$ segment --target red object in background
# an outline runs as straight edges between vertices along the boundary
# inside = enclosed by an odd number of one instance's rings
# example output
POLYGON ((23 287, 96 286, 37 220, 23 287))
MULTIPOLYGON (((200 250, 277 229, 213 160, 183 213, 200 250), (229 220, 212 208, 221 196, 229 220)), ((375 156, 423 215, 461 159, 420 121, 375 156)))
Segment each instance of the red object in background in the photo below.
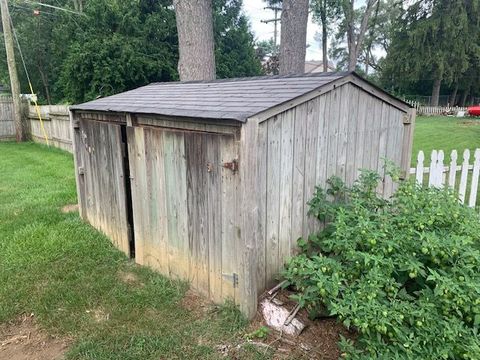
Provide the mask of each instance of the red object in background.
POLYGON ((480 116, 480 105, 478 106, 473 106, 467 108, 469 115, 474 116, 480 116))
POLYGON ((40 15, 40 11, 36 9, 33 11, 33 13, 35 16, 39 16, 40 15))

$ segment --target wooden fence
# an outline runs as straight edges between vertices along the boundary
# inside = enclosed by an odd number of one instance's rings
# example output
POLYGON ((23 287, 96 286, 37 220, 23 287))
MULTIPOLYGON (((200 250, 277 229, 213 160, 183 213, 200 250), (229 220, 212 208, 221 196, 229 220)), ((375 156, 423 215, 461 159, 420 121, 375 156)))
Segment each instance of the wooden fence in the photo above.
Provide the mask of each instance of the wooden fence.
MULTIPOLYGON (((57 147, 73 153, 68 106, 64 105, 48 105, 46 106, 40 106, 40 111, 46 133, 51 146, 57 147)), ((34 106, 29 106, 29 112, 28 119, 30 123, 32 140, 37 142, 44 143, 46 142, 41 127, 38 115, 34 106)))
POLYGON ((11 96, 0 96, 0 140, 9 140, 15 138, 15 131, 13 111, 13 101, 11 96))
MULTIPOLYGON (((50 145, 73 153, 70 128, 69 111, 67 105, 47 105, 45 106, 39 106, 40 114, 42 118, 44 126, 50 145)), ((11 96, 0 96, 0 140, 11 140, 15 138, 15 131, 13 111, 13 101, 11 96)), ((27 127, 30 131, 31 139, 36 142, 46 143, 37 112, 34 106, 30 105, 28 111, 27 120, 28 122, 27 127)))
POLYGON ((416 180, 419 184, 437 187, 439 188, 448 186, 456 190, 462 203, 466 203, 471 207, 475 207, 477 202, 478 186, 480 170, 480 149, 476 149, 472 158, 471 151, 467 149, 463 153, 463 158, 459 159, 456 149, 451 152, 449 164, 445 164, 445 156, 444 151, 433 150, 431 154, 430 164, 425 164, 425 156, 423 150, 418 153, 416 167, 410 169, 410 174, 415 176, 416 180))
POLYGON ((417 110, 417 114, 425 116, 442 115, 457 115, 461 111, 467 112, 467 107, 435 106, 424 106, 419 102, 408 100, 404 100, 411 105, 417 110))

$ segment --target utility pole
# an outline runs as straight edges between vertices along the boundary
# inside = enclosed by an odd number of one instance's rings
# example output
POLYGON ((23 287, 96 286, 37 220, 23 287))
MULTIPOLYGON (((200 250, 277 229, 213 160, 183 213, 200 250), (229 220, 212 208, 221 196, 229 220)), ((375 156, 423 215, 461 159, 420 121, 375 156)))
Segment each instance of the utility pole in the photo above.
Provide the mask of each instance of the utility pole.
POLYGON ((265 20, 261 20, 261 22, 267 24, 271 22, 274 22, 274 43, 275 47, 277 46, 278 30, 278 28, 277 23, 281 20, 278 16, 278 12, 282 10, 280 7, 273 6, 269 6, 264 8, 265 9, 273 10, 275 14, 273 19, 265 20))
POLYGON ((14 110, 14 121, 16 132, 16 142, 24 141, 26 137, 26 133, 23 124, 20 93, 20 85, 16 66, 14 50, 14 45, 10 17, 7 0, 0 0, 2 21, 5 44, 8 68, 10 79, 14 110))

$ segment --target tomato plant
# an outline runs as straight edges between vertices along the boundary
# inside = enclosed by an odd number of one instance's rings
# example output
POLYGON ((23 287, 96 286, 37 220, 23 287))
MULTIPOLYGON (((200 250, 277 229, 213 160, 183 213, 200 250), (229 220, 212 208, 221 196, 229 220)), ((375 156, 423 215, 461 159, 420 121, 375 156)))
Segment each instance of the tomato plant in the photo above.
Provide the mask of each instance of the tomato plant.
POLYGON ((348 359, 480 359, 480 218, 474 211, 459 203, 455 194, 449 190, 420 187, 413 182, 398 183, 398 191, 387 201, 376 194, 380 179, 378 174, 365 171, 352 187, 347 187, 337 178, 330 178, 327 189, 317 188, 314 198, 309 202, 310 214, 326 224, 322 230, 298 241, 301 253, 290 260, 284 274, 289 285, 297 289, 296 300, 314 314, 323 310, 337 317, 346 327, 354 329, 360 334, 354 343, 342 338, 340 346, 348 359))

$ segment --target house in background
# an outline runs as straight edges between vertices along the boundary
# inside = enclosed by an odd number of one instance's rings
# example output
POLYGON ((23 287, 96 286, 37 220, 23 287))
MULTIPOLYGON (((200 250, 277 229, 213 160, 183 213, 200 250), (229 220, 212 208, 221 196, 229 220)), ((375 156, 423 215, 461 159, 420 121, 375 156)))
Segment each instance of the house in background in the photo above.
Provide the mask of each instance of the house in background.
MULTIPOLYGON (((306 61, 305 64, 305 73, 320 73, 324 72, 323 69, 323 61, 321 60, 313 60, 311 61, 306 61)), ((335 72, 336 70, 335 66, 332 61, 328 61, 328 68, 327 72, 335 72)))

